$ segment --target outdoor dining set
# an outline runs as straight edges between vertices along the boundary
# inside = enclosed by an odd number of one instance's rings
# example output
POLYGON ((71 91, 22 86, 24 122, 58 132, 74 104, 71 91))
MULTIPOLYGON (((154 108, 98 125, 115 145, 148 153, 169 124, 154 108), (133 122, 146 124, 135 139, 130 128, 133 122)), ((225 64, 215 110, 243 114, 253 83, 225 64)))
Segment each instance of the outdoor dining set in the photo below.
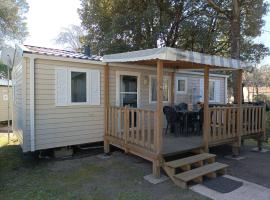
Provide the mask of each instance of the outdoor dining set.
POLYGON ((168 131, 172 132, 176 136, 191 136, 198 135, 196 136, 202 135, 203 115, 203 108, 188 109, 188 104, 184 103, 180 103, 180 104, 173 106, 164 106, 163 108, 163 112, 166 118, 167 122, 166 130, 165 131, 165 135, 168 134, 168 131))

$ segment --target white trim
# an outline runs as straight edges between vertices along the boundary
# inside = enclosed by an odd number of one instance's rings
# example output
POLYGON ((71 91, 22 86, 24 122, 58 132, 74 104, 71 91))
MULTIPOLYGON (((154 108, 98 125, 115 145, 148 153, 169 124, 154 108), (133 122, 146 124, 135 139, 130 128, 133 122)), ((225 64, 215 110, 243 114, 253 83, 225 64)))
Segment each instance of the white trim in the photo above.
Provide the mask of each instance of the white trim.
POLYGON ((213 79, 209 79, 209 103, 216 103, 216 101, 215 94, 216 96, 215 91, 215 80, 213 79), (210 82, 213 82, 214 84, 214 100, 210 100, 210 82))
POLYGON ((35 59, 34 57, 30 57, 30 92, 30 138, 31 150, 32 152, 35 151, 35 68, 34 70, 35 63, 35 59))
POLYGON ((68 82, 67 80, 68 88, 68 103, 70 106, 77 105, 87 105, 91 104, 90 100, 89 83, 91 82, 90 78, 91 79, 90 75, 91 71, 86 69, 87 70, 83 69, 73 68, 69 68, 68 71, 68 82), (71 73, 74 72, 82 72, 86 74, 86 102, 72 102, 71 87, 71 73))
POLYGON ((116 71, 116 105, 119 106, 120 106, 120 77, 121 75, 132 76, 136 76, 137 78, 137 108, 140 108, 140 79, 141 74, 139 72, 123 71, 116 71))
MULTIPOLYGON (((157 75, 149 75, 149 104, 154 104, 158 101, 152 101, 152 95, 151 88, 152 82, 152 78, 157 78, 157 75)), ((166 75, 167 76, 163 76, 163 80, 168 80, 168 101, 163 101, 163 103, 168 103, 170 102, 171 82, 171 77, 166 75)))
POLYGON ((176 94, 187 94, 188 84, 188 77, 182 77, 176 76, 175 79, 175 86, 174 84, 175 88, 176 94), (180 80, 184 80, 185 82, 185 87, 184 91, 178 91, 178 81, 180 80))

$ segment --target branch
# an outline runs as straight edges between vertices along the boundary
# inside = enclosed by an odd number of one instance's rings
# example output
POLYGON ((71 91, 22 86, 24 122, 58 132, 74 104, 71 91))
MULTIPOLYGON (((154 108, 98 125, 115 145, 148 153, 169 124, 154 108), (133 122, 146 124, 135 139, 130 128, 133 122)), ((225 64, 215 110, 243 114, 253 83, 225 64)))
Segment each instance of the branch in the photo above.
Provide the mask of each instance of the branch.
POLYGON ((206 0, 209 6, 213 8, 213 9, 219 13, 220 13, 224 14, 227 18, 231 18, 231 14, 229 10, 227 10, 223 9, 219 6, 212 0, 206 0))

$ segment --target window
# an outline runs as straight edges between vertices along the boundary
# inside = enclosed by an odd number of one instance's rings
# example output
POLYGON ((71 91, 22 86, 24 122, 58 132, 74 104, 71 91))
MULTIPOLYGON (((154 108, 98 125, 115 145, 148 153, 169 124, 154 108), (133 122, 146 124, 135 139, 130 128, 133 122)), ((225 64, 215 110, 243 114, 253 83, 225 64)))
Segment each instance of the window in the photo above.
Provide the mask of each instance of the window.
POLYGON ((209 101, 214 102, 215 100, 215 81, 211 80, 209 82, 209 101))
POLYGON ((56 83, 55 81, 56 89, 56 106, 79 105, 85 104, 96 105, 100 105, 100 70, 88 70, 74 69, 60 68, 55 70, 56 74, 56 83))
POLYGON ((176 80, 176 92, 179 94, 186 94, 187 92, 187 78, 185 77, 177 77, 176 80))
POLYGON ((85 72, 79 72, 71 71, 71 102, 87 102, 87 94, 86 85, 87 85, 86 81, 87 73, 85 72))
MULTIPOLYGON (((220 80, 216 80, 210 79, 209 82, 209 102, 214 103, 212 102, 219 103, 220 103, 221 99, 221 82, 220 80)), ((205 101, 203 100, 204 98, 204 79, 200 79, 200 101, 205 101)))
MULTIPOLYGON (((153 103, 157 101, 157 93, 156 89, 157 85, 157 80, 156 76, 150 76, 150 85, 149 83, 150 89, 150 96, 149 94, 150 100, 149 98, 151 104, 152 103, 153 103)), ((168 102, 169 100, 169 86, 170 82, 169 77, 164 77, 163 82, 163 102, 168 102)))

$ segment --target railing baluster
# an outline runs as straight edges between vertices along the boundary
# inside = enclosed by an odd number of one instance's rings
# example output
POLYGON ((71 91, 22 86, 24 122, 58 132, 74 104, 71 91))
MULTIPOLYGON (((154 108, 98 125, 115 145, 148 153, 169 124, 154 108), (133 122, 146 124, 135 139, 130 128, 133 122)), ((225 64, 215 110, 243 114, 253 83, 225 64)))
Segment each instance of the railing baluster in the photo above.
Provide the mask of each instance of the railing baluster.
POLYGON ((228 115, 227 118, 227 132, 229 137, 232 137, 231 126, 231 109, 232 108, 228 107, 227 114, 228 115))
POLYGON ((217 117, 217 111, 215 107, 212 111, 212 115, 214 115, 212 117, 213 131, 211 140, 216 141, 217 127, 217 119, 216 121, 217 117))
POLYGON ((223 138, 225 139, 229 138, 228 132, 225 130, 227 130, 226 126, 227 128, 227 108, 224 108, 223 115, 223 138))
POLYGON ((142 111, 141 115, 142 114, 141 118, 142 116, 141 120, 142 124, 141 129, 142 142, 142 146, 145 146, 145 116, 144 118, 145 114, 145 111, 142 111))
POLYGON ((151 113, 149 110, 147 113, 147 123, 148 121, 147 125, 148 129, 147 127, 147 146, 150 150, 151 148, 151 113))
POLYGON ((134 143, 135 136, 134 133, 134 111, 132 108, 131 113, 131 142, 134 143))

